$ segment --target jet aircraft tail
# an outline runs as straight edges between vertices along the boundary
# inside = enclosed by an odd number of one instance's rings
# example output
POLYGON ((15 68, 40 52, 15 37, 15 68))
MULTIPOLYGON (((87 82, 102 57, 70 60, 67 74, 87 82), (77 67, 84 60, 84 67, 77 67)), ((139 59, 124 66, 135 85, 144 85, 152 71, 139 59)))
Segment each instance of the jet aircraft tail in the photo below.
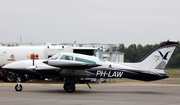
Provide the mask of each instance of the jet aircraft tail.
POLYGON ((174 51, 177 44, 177 42, 168 41, 164 41, 166 42, 163 42, 156 48, 141 60, 139 62, 135 63, 128 63, 126 64, 125 62, 125 64, 138 69, 149 71, 154 73, 158 73, 165 74, 164 72, 164 68, 165 68, 168 62, 174 51))

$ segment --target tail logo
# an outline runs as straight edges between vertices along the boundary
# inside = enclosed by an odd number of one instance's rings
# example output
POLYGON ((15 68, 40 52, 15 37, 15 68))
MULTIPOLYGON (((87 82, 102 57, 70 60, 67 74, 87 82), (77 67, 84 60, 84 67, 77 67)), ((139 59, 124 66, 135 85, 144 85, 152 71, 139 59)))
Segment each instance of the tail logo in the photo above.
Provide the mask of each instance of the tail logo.
POLYGON ((167 57, 168 53, 172 51, 165 52, 167 53, 164 55, 160 52, 162 51, 158 51, 160 54, 162 58, 162 59, 167 60, 168 60, 167 57))

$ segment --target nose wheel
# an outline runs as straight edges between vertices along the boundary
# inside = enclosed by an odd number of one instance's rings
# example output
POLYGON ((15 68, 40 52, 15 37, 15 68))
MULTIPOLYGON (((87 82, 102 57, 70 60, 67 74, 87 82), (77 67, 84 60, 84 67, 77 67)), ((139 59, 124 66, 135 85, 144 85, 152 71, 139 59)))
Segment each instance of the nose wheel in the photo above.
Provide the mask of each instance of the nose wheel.
POLYGON ((22 91, 23 87, 21 84, 19 86, 18 84, 15 86, 15 90, 18 91, 22 91))
POLYGON ((21 82, 20 76, 18 79, 17 77, 17 83, 19 83, 15 86, 15 90, 18 91, 22 91, 23 87, 20 82, 21 82))

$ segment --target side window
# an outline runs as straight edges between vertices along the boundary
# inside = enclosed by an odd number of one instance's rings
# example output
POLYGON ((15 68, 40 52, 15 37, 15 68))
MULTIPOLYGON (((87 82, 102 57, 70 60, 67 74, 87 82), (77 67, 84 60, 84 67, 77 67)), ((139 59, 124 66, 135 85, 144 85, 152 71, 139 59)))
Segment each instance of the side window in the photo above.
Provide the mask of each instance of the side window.
POLYGON ((64 55, 59 59, 64 60, 73 60, 73 57, 72 56, 68 56, 64 55))
POLYGON ((75 61, 85 62, 86 63, 96 64, 94 61, 86 60, 87 59, 77 58, 76 56, 75 61))

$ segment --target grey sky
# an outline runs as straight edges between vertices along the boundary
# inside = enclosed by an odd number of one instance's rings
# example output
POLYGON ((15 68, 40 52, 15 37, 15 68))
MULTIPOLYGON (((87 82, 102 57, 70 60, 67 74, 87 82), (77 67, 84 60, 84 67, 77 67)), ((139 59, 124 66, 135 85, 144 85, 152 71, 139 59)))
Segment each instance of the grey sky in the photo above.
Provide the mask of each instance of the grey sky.
POLYGON ((65 43, 73 43, 76 39, 77 43, 111 43, 115 44, 119 43, 123 43, 127 46, 134 43, 143 45, 150 44, 160 43, 162 41, 169 39, 175 41, 180 41, 180 0, 28 0, 0 0, 0 42, 19 42, 20 37, 22 37, 24 42, 42 42, 65 43))

